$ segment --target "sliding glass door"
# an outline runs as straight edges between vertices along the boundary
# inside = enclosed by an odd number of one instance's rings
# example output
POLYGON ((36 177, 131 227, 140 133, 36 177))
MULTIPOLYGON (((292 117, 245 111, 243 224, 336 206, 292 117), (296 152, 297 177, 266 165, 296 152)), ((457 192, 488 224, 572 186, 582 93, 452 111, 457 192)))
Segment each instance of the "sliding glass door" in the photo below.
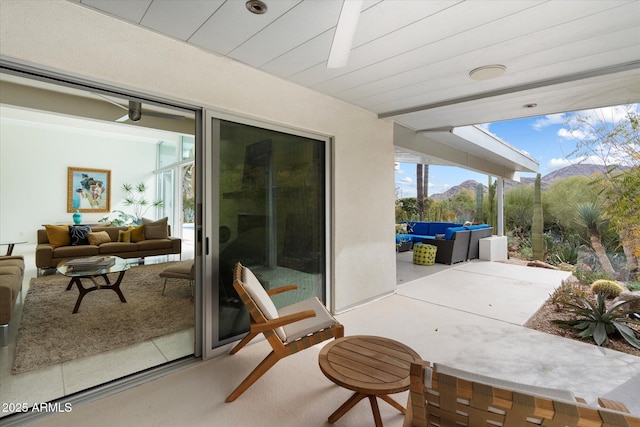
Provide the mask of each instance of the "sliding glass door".
POLYGON ((217 260, 218 270, 214 281, 217 289, 212 289, 212 306, 211 329, 214 347, 235 340, 249 330, 249 316, 233 288, 233 267, 238 262, 251 268, 267 290, 292 283, 299 285, 297 290, 278 295, 274 299, 277 308, 315 296, 326 302, 328 250, 327 157, 328 139, 249 124, 211 118, 211 138, 217 171, 218 185, 213 181, 215 188, 212 207, 214 223, 218 226, 213 252, 217 260))

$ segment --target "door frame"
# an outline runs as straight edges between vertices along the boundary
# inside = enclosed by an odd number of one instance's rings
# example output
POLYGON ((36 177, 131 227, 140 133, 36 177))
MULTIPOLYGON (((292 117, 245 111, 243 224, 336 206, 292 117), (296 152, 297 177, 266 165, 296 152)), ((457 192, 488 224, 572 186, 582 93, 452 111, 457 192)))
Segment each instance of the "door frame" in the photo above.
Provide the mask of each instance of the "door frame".
POLYGON ((218 300, 219 280, 219 230, 220 216, 219 211, 220 189, 220 144, 219 137, 221 120, 307 138, 324 142, 325 202, 325 285, 324 293, 326 298, 325 304, 333 310, 334 277, 333 240, 333 137, 319 132, 312 132, 298 128, 245 116, 204 108, 202 116, 202 128, 203 136, 200 147, 200 160, 196 155, 196 167, 198 183, 201 190, 196 194, 207 195, 200 202, 196 201, 197 211, 202 217, 202 244, 203 252, 198 274, 202 277, 201 283, 210 284, 202 287, 202 345, 202 356, 204 360, 226 353, 239 338, 232 338, 220 341, 218 332, 219 305, 213 302, 218 300), (210 166, 203 170, 205 165, 210 166))

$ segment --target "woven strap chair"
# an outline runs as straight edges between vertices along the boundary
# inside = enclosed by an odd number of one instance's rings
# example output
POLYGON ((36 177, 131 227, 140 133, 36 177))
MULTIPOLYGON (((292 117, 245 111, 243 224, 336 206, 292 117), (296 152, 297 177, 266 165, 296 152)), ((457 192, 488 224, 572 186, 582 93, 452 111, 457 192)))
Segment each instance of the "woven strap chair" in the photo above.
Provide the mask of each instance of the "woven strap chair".
POLYGON ((277 362, 281 359, 329 339, 342 337, 344 333, 344 328, 328 311, 318 298, 311 298, 282 308, 278 311, 270 297, 283 292, 297 289, 297 285, 289 285, 269 290, 265 290, 251 270, 237 263, 234 270, 234 281, 233 285, 240 298, 248 310, 251 318, 249 333, 229 352, 235 354, 261 332, 272 347, 272 351, 242 382, 227 398, 226 402, 234 401, 277 362))
POLYGON ((584 404, 582 399, 576 400, 571 393, 563 390, 550 389, 499 380, 425 362, 412 363, 410 377, 410 392, 404 427, 440 427, 509 426, 588 427, 640 427, 640 419, 629 414, 623 403, 599 399, 600 405, 605 407, 592 407, 584 404))

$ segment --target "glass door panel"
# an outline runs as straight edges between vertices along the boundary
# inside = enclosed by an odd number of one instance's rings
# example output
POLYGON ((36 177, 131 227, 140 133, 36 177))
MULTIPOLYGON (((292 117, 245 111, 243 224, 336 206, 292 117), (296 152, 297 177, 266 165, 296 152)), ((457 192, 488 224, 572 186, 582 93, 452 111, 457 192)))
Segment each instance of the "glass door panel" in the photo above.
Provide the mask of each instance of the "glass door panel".
POLYGON ((219 231, 218 235, 219 271, 218 310, 218 344, 228 342, 249 331, 249 316, 232 286, 234 265, 238 262, 251 268, 267 290, 292 283, 297 285, 299 289, 274 296, 274 302, 278 308, 315 296, 325 301, 326 275, 326 197, 325 162, 326 141, 281 132, 228 121, 219 120, 219 134, 219 231))

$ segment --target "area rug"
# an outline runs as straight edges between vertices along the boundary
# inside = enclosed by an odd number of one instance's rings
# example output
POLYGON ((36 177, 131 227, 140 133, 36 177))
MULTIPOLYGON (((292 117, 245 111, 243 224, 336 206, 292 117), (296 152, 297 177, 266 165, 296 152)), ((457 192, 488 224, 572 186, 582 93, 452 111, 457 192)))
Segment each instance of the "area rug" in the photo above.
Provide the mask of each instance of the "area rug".
POLYGON ((132 267, 127 271, 121 284, 121 289, 127 301, 123 304, 113 290, 99 290, 88 293, 84 298, 77 314, 71 314, 79 293, 76 287, 65 291, 70 279, 60 275, 32 278, 24 304, 22 319, 18 331, 12 374, 19 374, 27 371, 84 357, 119 348, 190 328, 194 325, 194 306, 188 281, 169 279, 165 293, 162 297, 163 280, 158 274, 171 263, 132 267))

